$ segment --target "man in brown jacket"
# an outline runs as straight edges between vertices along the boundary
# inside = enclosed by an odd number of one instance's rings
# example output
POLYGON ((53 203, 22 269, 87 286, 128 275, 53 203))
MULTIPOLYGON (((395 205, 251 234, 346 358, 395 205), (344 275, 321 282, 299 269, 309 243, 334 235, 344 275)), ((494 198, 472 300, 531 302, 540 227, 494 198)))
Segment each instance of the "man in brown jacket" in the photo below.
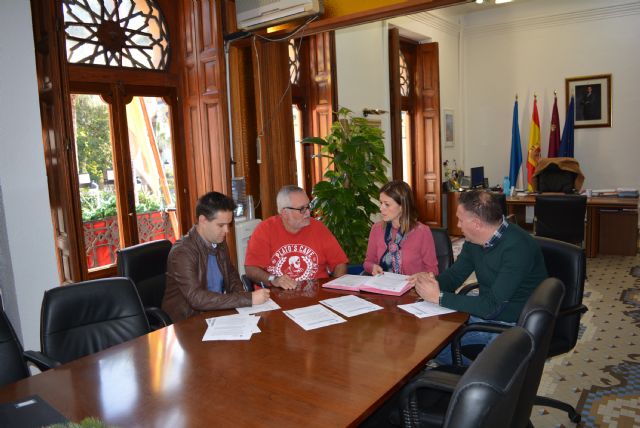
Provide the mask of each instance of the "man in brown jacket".
POLYGON ((209 192, 198 200, 196 207, 197 222, 188 233, 174 244, 168 257, 167 268, 167 282, 162 307, 175 322, 194 316, 200 312, 248 306, 264 303, 269 299, 269 289, 261 289, 251 292, 244 291, 238 272, 231 262, 225 239, 232 221, 235 204, 232 199, 218 192, 209 192))

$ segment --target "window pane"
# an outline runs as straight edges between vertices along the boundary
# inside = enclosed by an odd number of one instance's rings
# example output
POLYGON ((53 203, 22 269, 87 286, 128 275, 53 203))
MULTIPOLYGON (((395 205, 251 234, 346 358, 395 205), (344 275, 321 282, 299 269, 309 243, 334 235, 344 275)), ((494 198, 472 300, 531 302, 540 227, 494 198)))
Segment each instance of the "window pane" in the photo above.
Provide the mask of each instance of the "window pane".
POLYGON ((158 97, 135 97, 126 107, 130 153, 134 184, 136 213, 139 242, 167 239, 175 241, 178 228, 176 212, 175 178, 173 164, 172 141, 169 107, 163 99, 158 97))
POLYGON ((116 193, 114 183, 109 106, 98 95, 72 94, 73 119, 79 183, 80 200, 83 223, 84 247, 89 270, 114 264, 116 251, 120 246, 119 229, 117 213, 116 193))
POLYGON ((297 105, 293 105, 292 108, 293 121, 294 135, 294 143, 296 160, 297 170, 297 182, 299 187, 304 188, 304 178, 302 173, 303 169, 303 145, 299 143, 302 139, 302 118, 301 111, 297 105))
POLYGON ((167 67, 170 46, 166 23, 156 0, 62 0, 67 58, 68 62, 87 64, 162 70, 167 67))
POLYGON ((411 118, 408 111, 401 111, 402 135, 402 142, 403 164, 403 180, 407 183, 412 183, 411 167, 412 163, 412 156, 411 125, 411 118))

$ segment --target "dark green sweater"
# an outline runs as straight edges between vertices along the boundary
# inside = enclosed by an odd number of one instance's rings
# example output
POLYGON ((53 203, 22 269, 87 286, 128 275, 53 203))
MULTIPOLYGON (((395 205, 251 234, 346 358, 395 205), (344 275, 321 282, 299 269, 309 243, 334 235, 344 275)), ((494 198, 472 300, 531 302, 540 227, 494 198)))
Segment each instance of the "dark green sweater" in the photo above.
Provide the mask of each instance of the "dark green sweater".
POLYGON ((516 322, 525 303, 535 288, 548 276, 541 251, 538 245, 530 235, 515 224, 510 224, 493 247, 486 249, 479 245, 468 242, 464 243, 460 254, 455 263, 437 278, 443 295, 441 301, 442 306, 471 314, 489 320, 516 322), (479 296, 458 295, 453 293, 469 276, 475 270, 479 286, 479 296))

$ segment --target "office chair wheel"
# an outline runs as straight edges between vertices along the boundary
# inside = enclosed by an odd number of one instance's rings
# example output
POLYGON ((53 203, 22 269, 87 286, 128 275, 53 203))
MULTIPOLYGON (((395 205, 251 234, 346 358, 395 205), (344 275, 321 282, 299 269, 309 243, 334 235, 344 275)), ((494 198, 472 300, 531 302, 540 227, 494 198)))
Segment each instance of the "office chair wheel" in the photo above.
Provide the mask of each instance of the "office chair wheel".
POLYGON ((581 415, 575 411, 570 411, 569 414, 570 421, 577 424, 580 423, 581 419, 581 415))

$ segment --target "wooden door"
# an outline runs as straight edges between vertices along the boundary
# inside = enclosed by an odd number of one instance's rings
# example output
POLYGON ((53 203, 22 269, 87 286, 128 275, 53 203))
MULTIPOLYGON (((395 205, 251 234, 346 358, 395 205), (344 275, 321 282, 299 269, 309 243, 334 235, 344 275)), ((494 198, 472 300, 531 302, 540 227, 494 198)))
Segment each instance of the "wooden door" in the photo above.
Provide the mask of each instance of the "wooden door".
POLYGON ((439 114, 440 110, 439 91, 439 77, 438 44, 434 43, 418 45, 416 63, 416 100, 414 117, 416 129, 416 142, 413 153, 414 165, 414 179, 413 188, 416 195, 416 202, 419 218, 423 222, 429 226, 440 227, 442 223, 441 198, 441 163, 439 114))

